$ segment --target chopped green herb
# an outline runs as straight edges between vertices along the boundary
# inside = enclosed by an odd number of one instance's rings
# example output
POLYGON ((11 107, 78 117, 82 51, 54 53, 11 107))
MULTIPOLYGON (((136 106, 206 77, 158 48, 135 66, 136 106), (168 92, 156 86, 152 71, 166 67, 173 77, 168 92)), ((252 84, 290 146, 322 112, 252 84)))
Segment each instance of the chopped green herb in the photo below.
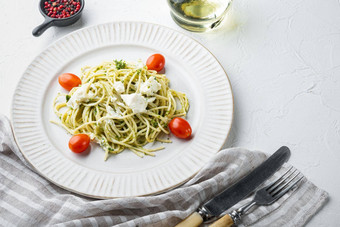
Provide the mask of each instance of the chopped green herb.
POLYGON ((157 127, 158 125, 158 123, 154 118, 151 122, 152 126, 157 127))
POLYGON ((70 100, 71 96, 70 95, 66 95, 66 102, 68 102, 70 100))
POLYGON ((114 151, 114 149, 110 147, 108 147, 109 152, 110 151, 114 151))
POLYGON ((122 60, 118 61, 119 60, 114 60, 117 70, 126 68, 126 62, 122 60))

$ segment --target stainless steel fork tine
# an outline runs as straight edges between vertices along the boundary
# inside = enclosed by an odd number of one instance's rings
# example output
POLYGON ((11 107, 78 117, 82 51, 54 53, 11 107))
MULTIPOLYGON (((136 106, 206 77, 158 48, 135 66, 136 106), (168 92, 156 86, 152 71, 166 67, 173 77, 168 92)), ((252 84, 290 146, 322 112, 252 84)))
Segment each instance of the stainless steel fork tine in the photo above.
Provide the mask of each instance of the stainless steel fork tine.
POLYGON ((290 173, 290 170, 294 167, 292 166, 287 170, 286 171, 282 176, 281 174, 281 177, 277 179, 277 180, 270 184, 266 187, 268 191, 272 186, 273 186, 277 184, 278 181, 279 183, 279 184, 283 181, 281 180, 289 171, 290 173))
MULTIPOLYGON (((293 174, 297 172, 297 176, 299 173, 296 169, 287 176, 281 179, 281 181, 279 183, 275 184, 275 187, 270 189, 270 190, 267 191, 271 194, 275 191, 279 190, 285 186, 286 184, 287 186, 287 183, 282 186, 283 183, 287 181, 286 180, 290 178, 293 174)), ((294 178, 296 175, 292 178, 294 179, 294 178)))
POLYGON ((279 198, 281 197, 295 186, 305 177, 303 176, 302 176, 294 182, 288 187, 286 188, 278 194, 275 195, 275 198, 279 198))
MULTIPOLYGON (((283 185, 280 185, 280 187, 278 187, 273 191, 269 193, 273 196, 278 193, 282 190, 291 182, 300 174, 300 172, 296 172, 298 173, 294 175, 296 176, 293 176, 290 180, 286 181, 283 185)), ((290 177, 292 175, 291 173, 290 177)))

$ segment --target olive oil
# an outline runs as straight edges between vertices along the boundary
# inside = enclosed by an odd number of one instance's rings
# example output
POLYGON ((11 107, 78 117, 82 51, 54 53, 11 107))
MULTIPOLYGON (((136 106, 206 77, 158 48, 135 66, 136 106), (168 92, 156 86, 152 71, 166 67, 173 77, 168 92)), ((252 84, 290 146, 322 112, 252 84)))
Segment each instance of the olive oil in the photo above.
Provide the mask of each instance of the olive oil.
POLYGON ((167 0, 171 8, 171 15, 177 24, 178 24, 182 27, 191 31, 196 31, 200 32, 212 29, 219 25, 226 13, 230 5, 231 0, 167 0))

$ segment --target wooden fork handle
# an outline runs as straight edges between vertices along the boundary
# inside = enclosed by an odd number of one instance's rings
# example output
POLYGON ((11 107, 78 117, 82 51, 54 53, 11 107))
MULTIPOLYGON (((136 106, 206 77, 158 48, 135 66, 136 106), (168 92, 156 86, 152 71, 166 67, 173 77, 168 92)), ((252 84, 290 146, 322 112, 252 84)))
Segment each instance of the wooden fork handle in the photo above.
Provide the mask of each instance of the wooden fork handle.
POLYGON ((195 212, 189 216, 181 222, 174 227, 197 227, 203 222, 203 218, 201 216, 198 212, 195 212))
POLYGON ((224 215, 222 218, 221 218, 216 221, 210 225, 208 226, 211 227, 229 227, 233 225, 234 223, 234 222, 229 214, 224 215))

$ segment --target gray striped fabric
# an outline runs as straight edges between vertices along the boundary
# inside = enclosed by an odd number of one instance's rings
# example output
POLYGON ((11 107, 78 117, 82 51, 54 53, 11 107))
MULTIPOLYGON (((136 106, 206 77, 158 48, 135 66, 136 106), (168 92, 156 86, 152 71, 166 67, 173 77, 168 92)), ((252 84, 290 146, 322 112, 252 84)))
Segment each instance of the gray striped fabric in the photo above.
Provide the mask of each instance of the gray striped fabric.
MULTIPOLYGON (((82 197, 62 189, 49 182, 33 171, 23 158, 15 143, 12 133, 10 124, 7 118, 0 114, 0 226, 7 226, 153 226, 173 226, 197 209, 200 204, 208 200, 246 174, 265 160, 267 156, 263 153, 239 148, 226 149, 221 151, 192 179, 185 184, 175 189, 159 195, 143 197, 99 200, 82 197)), ((303 226, 311 216, 317 212, 327 200, 328 194, 305 179, 298 189, 286 195, 270 206, 257 208, 243 218, 242 226, 303 226)), ((267 182, 272 180, 283 172, 290 165, 286 165, 267 182)), ((237 204, 234 208, 248 201, 248 199, 237 204)))

